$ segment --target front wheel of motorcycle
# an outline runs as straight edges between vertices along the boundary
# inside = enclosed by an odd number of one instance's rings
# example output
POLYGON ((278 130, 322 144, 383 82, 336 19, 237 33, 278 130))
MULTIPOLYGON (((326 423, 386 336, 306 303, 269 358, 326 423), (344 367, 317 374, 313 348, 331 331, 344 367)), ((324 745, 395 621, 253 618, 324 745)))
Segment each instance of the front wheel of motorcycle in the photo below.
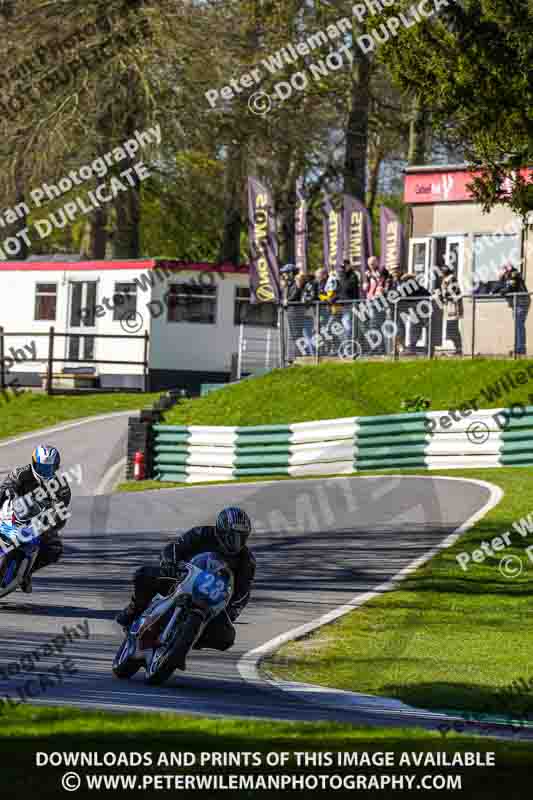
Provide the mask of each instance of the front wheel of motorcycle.
POLYGON ((174 635, 166 646, 159 647, 154 654, 147 669, 145 682, 150 685, 160 685, 170 678, 173 672, 178 668, 184 670, 186 657, 199 632, 203 622, 203 616, 199 613, 192 611, 186 617, 177 627, 174 635))
POLYGON ((124 641, 118 651, 113 662, 112 669, 113 674, 116 678, 123 679, 130 679, 140 669, 141 663, 138 661, 131 659, 129 655, 129 638, 127 635, 124 641))

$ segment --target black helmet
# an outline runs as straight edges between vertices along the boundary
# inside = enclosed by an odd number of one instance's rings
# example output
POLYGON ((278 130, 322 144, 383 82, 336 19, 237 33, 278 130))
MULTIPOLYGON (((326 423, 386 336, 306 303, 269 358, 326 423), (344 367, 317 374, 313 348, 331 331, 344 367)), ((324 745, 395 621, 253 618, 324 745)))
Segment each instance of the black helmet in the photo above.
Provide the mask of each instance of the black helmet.
POLYGON ((247 514, 242 509, 235 507, 229 507, 224 509, 218 514, 215 525, 216 536, 222 550, 227 555, 237 555, 245 545, 252 529, 251 521, 247 514))

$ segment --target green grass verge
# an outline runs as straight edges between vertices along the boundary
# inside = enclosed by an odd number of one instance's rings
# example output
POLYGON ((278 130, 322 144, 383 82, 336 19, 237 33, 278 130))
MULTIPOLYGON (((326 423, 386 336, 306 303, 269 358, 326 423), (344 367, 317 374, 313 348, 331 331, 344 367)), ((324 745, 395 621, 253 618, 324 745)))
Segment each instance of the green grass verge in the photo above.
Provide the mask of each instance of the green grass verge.
MULTIPOLYGON (((153 479, 137 481, 133 480, 120 483, 113 490, 117 492, 134 492, 151 491, 178 488, 198 488, 209 486, 230 485, 244 483, 260 483, 283 481, 323 480, 335 478, 393 475, 426 475, 437 474, 432 471, 422 472, 420 468, 406 468, 393 470, 363 470, 351 473, 298 476, 272 475, 245 476, 229 480, 222 480, 191 483, 153 480, 153 479)), ((490 469, 497 471, 501 467, 495 467, 490 469)), ((451 472, 448 474, 457 474, 451 472)))
POLYGON ((396 698, 422 708, 458 709, 518 716, 533 713, 533 688, 510 689, 514 681, 532 679, 533 630, 530 624, 533 589, 533 566, 524 549, 533 543, 533 535, 523 538, 511 527, 512 523, 533 511, 533 489, 530 468, 506 468, 495 470, 469 470, 437 472, 431 474, 470 477, 489 481, 503 488, 505 494, 500 504, 452 547, 442 552, 401 584, 401 588, 383 595, 311 636, 281 648, 262 668, 279 677, 396 698), (468 572, 463 571, 456 559, 458 552, 469 552, 507 531, 511 532, 511 546, 479 563, 470 562, 468 572), (520 557, 524 571, 516 578, 507 578, 498 570, 501 557, 510 555, 520 557))
MULTIPOLYGON (((167 481, 163 482, 155 480, 133 481, 126 481, 119 484, 115 487, 114 491, 119 492, 135 492, 157 490, 188 487, 187 488, 203 487, 213 485, 218 485, 242 483, 268 482, 286 480, 316 480, 317 476, 302 476, 296 477, 284 475, 276 476, 268 475, 270 476, 247 476, 225 481, 208 481, 191 484, 191 483, 167 481)), ((337 477, 334 475, 319 476, 322 479, 337 477)))
MULTIPOLYGON (((290 772, 300 774, 382 775, 463 774, 463 790, 469 798, 499 798, 530 770, 531 749, 528 743, 496 741, 450 734, 444 739, 440 734, 414 729, 387 729, 363 728, 331 723, 279 723, 254 720, 241 720, 190 718, 167 714, 115 714, 54 707, 20 707, 3 713, 0 731, 0 751, 2 755, 2 782, 12 796, 19 792, 25 797, 54 798, 61 794, 60 783, 63 773, 75 771, 84 779, 86 775, 217 774, 277 774, 290 772), (319 767, 297 768, 293 753, 331 753, 335 759, 337 752, 393 753, 397 764, 401 753, 445 752, 449 754, 471 752, 496 753, 496 767, 418 769, 404 766, 388 768, 376 766, 368 768, 319 767), (186 768, 158 764, 160 753, 193 753, 196 762, 202 753, 257 753, 264 764, 268 752, 291 753, 289 763, 284 767, 226 768, 206 765, 186 768), (152 754, 152 765, 137 767, 86 767, 36 766, 36 752, 45 753, 113 753, 148 752, 152 754)), ((252 797, 256 793, 244 790, 228 793, 232 797, 252 797)), ((268 798, 286 797, 288 793, 273 790, 262 794, 268 798)), ((83 784, 76 797, 96 796, 97 792, 84 789, 83 784)), ((223 792, 201 791, 201 798, 221 797, 223 792)), ((380 797, 397 797, 398 790, 378 792, 380 797)), ((157 792, 150 790, 133 794, 137 796, 155 796, 157 792)))
POLYGON ((460 406, 478 396, 481 408, 498 407, 516 402, 527 403, 529 394, 533 392, 533 379, 526 374, 528 366, 533 376, 533 360, 510 360, 476 359, 468 361, 444 360, 389 363, 356 362, 348 364, 327 363, 318 366, 300 367, 274 371, 264 376, 244 381, 198 399, 182 401, 167 412, 165 419, 167 424, 192 425, 219 425, 240 426, 278 423, 282 424, 323 419, 402 412, 402 400, 421 395, 431 400, 431 409, 443 410, 460 406), (506 373, 516 374, 523 371, 529 381, 491 401, 481 394, 482 389, 492 386, 506 373))
POLYGON ((49 395, 28 391, 16 396, 8 390, 9 402, 0 394, 0 439, 15 436, 19 434, 45 428, 71 420, 125 410, 135 410, 150 406, 159 398, 161 393, 125 393, 66 395, 49 395))
MULTIPOLYGON (((239 483, 248 483, 282 481, 323 480, 337 477, 344 478, 351 476, 344 473, 342 475, 334 474, 298 476, 276 475, 245 476, 230 480, 208 481, 195 483, 149 480, 137 481, 133 480, 120 483, 113 489, 117 492, 136 492, 160 490, 178 488, 193 488, 218 485, 231 485, 239 483)), ((413 469, 408 470, 404 469, 398 470, 368 470, 351 473, 353 477, 369 475, 378 475, 397 474, 406 475, 410 474, 421 475, 420 469, 413 469)))

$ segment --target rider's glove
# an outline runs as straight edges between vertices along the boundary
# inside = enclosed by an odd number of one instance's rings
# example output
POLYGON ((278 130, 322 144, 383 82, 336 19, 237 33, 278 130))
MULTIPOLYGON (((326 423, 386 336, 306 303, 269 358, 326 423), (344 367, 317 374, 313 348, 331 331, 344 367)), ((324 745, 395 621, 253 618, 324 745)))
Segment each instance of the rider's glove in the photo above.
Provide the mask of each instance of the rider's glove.
POLYGON ((250 596, 250 592, 247 593, 233 600, 228 609, 227 610, 228 615, 233 623, 240 615, 246 606, 249 600, 250 596))

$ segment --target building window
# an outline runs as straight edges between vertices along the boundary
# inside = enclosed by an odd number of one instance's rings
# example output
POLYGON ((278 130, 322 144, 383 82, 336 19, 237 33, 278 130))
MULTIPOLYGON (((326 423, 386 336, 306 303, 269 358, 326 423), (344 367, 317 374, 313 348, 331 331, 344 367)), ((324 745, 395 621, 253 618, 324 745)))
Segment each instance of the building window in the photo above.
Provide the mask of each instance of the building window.
POLYGON ((520 270, 521 252, 521 236, 517 234, 513 235, 489 235, 474 235, 473 248, 473 280, 477 294, 485 294, 490 293, 497 283, 499 274, 507 263, 511 263, 520 270))
POLYGON ((35 321, 56 321, 57 291, 57 284, 36 284, 35 301, 35 313, 34 317, 35 321))
POLYGON ((134 314, 137 310, 137 285, 133 283, 115 283, 113 299, 113 320, 118 321, 122 320, 125 314, 134 314))
POLYGON ((171 284, 167 293, 167 322, 183 322, 207 324, 215 324, 217 307, 217 286, 201 286, 184 283, 182 284, 171 284))
POLYGON ((252 304, 250 301, 250 289, 246 287, 237 287, 235 290, 234 315, 234 324, 239 325, 243 323, 250 325, 269 327, 277 327, 278 317, 278 308, 276 304, 272 303, 262 303, 252 304))

